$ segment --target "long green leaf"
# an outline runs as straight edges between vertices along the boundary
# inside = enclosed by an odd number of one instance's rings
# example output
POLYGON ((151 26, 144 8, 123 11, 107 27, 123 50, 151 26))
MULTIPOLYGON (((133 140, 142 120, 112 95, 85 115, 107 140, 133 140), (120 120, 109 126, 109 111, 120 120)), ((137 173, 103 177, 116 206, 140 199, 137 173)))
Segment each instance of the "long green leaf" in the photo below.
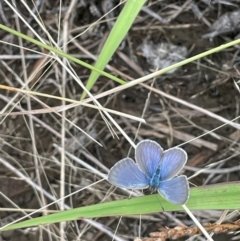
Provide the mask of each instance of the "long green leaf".
MULTIPOLYGON (((99 70, 103 70, 118 47, 126 35, 133 23, 135 19, 142 7, 146 1, 147 0, 127 0, 127 1, 111 31, 104 45, 96 62, 95 67, 99 70)), ((92 71, 87 83, 86 87, 89 91, 95 83, 100 74, 96 71, 92 71)), ((86 96, 86 92, 84 92, 81 98, 83 100, 86 96)))
MULTIPOLYGON (((99 217, 143 214, 161 212, 163 207, 165 211, 179 211, 183 210, 182 206, 172 204, 163 199, 158 193, 153 195, 144 196, 133 198, 97 204, 73 209, 57 213, 24 221, 16 224, 10 225, 0 230, 3 231, 39 225, 43 225, 47 224, 86 218, 95 218, 99 217)), ((190 193, 190 197, 186 205, 191 210, 209 210, 240 209, 240 182, 232 182, 230 183, 224 183, 199 187, 191 188, 190 193)))

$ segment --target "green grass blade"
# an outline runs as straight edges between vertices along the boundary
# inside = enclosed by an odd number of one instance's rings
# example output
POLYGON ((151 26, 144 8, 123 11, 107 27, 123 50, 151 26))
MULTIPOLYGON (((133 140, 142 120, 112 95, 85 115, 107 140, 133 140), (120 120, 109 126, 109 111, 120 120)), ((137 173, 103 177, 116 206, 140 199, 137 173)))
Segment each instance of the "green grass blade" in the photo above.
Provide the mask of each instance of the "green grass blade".
MULTIPOLYGON (((0 230, 3 231, 39 225, 43 225, 47 224, 80 219, 87 218, 93 218, 111 216, 116 216, 142 214, 161 212, 163 207, 165 211, 179 211, 183 210, 182 206, 172 204, 163 199, 158 193, 153 195, 144 196, 133 198, 110 202, 102 203, 94 205, 77 208, 45 216, 32 219, 8 226, 0 230)), ((236 209, 240 209, 240 182, 232 182, 230 183, 224 183, 193 188, 190 189, 190 197, 186 205, 191 210, 213 210, 236 209)))
MULTIPOLYGON (((87 68, 95 71, 102 75, 115 81, 121 84, 125 84, 127 83, 123 80, 118 78, 102 70, 100 70, 93 66, 70 55, 60 50, 50 46, 30 37, 15 30, 4 25, 0 24, 0 29, 1 29, 12 34, 28 41, 34 44, 47 50, 51 51, 60 56, 68 59, 87 68)), ((207 56, 223 50, 227 48, 231 47, 235 45, 240 44, 240 39, 238 39, 219 46, 189 58, 167 67, 156 72, 148 75, 144 77, 145 80, 150 79, 159 75, 161 75, 176 68, 180 67, 189 63, 191 63, 207 56)), ((137 84, 133 80, 133 85, 137 84)), ((0 43, 2 42, 0 39, 0 43)))
MULTIPOLYGON (((55 48, 50 45, 45 44, 37 40, 15 30, 4 25, 0 24, 0 29, 1 29, 12 34, 21 38, 27 40, 27 41, 37 45, 38 46, 50 51, 53 52, 58 55, 74 62, 87 68, 95 71, 102 75, 106 76, 106 77, 111 79, 121 84, 125 84, 126 82, 108 73, 98 69, 95 67, 68 54, 64 52, 59 49, 55 48)), ((0 42, 1 44, 1 39, 0 42)))
MULTIPOLYGON (((128 0, 125 5, 121 12, 108 37, 106 41, 96 62, 95 67, 99 70, 103 70, 118 47, 126 35, 133 23, 139 12, 146 1, 147 0, 128 0)), ((96 71, 92 71, 87 83, 86 87, 89 91, 95 83, 100 74, 96 71)), ((84 92, 81 98, 83 100, 86 96, 86 92, 84 92)))

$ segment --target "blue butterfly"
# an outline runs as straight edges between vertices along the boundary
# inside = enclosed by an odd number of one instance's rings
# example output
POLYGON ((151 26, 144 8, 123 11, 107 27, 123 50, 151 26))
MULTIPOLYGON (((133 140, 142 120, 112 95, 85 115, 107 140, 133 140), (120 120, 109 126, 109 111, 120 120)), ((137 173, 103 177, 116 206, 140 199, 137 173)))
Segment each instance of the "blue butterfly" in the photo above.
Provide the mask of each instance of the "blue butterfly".
POLYGON ((154 141, 148 140, 143 140, 138 143, 135 150, 135 155, 136 163, 130 158, 125 158, 116 163, 110 170, 108 176, 108 181, 112 184, 120 188, 135 189, 142 189, 149 188, 153 191, 158 191, 165 199, 174 204, 182 205, 186 203, 189 197, 189 184, 185 175, 175 177, 182 169, 186 163, 187 159, 187 153, 183 149, 176 147, 163 151, 162 147, 154 141))

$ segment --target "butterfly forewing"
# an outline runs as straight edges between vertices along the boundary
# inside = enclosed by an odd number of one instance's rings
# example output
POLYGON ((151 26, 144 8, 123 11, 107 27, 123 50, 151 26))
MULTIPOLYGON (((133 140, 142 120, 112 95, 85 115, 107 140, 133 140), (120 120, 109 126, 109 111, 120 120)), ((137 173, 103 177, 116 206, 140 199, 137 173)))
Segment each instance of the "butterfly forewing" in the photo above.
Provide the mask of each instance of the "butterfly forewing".
POLYGON ((142 172, 146 174, 148 178, 151 178, 154 174, 160 162, 163 151, 163 150, 159 144, 154 141, 148 140, 144 140, 140 142, 137 144, 135 154, 136 161, 138 165, 142 172))
POLYGON ((183 149, 176 147, 175 148, 171 148, 165 151, 164 151, 160 166, 160 180, 165 180, 170 179, 177 175, 182 169, 186 163, 187 159, 187 154, 183 149))
POLYGON ((110 170, 108 176, 108 181, 112 184, 116 186, 121 188, 134 189, 141 189, 148 188, 149 184, 149 180, 145 174, 141 171, 134 161, 130 158, 125 158, 116 163, 110 170))
POLYGON ((160 182, 159 189, 158 187, 158 192, 168 201, 178 205, 182 205, 185 204, 188 199, 189 195, 189 185, 187 179, 187 177, 183 175, 180 176, 172 179, 160 182))

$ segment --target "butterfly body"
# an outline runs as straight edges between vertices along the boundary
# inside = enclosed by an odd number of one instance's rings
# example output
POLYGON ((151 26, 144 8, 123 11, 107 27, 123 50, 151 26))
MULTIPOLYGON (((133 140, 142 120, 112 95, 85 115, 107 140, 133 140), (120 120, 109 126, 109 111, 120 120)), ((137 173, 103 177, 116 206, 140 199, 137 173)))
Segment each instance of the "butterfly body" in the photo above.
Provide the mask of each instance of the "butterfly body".
POLYGON ((160 182, 160 165, 159 165, 155 172, 150 180, 149 184, 150 188, 152 191, 156 191, 158 189, 160 182))
POLYGON ((160 145, 154 141, 148 140, 143 140, 136 145, 135 154, 136 163, 130 158, 125 158, 116 163, 110 170, 108 176, 108 181, 112 184, 120 188, 135 189, 142 189, 149 188, 153 191, 158 191, 165 199, 174 204, 182 205, 187 202, 189 195, 189 185, 186 176, 183 175, 175 177, 183 168, 187 160, 187 153, 183 149, 176 147, 164 151, 160 145))

